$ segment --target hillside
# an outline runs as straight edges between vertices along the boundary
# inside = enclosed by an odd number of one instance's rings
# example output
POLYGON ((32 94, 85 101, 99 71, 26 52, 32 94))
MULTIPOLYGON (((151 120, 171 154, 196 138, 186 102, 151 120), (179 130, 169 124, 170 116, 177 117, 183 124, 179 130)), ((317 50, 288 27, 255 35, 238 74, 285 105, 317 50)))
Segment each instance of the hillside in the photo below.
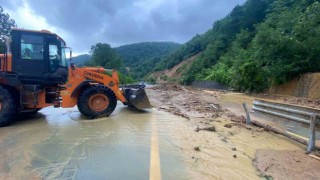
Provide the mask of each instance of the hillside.
POLYGON ((169 69, 166 69, 161 71, 157 71, 149 75, 147 79, 152 82, 164 83, 167 81, 171 82, 175 82, 179 80, 181 77, 186 68, 190 68, 189 67, 200 54, 199 54, 192 56, 176 65, 169 69))
MULTIPOLYGON (((120 59, 123 65, 125 65, 118 69, 122 74, 126 74, 129 78, 131 75, 134 79, 139 80, 144 78, 148 74, 153 71, 156 63, 160 61, 161 58, 167 56, 175 50, 180 47, 180 44, 171 42, 141 42, 143 43, 138 43, 112 48, 120 59)), ((100 66, 107 66, 103 63, 105 60, 102 62, 93 63, 91 55, 86 54, 73 57, 72 62, 76 64, 79 68, 85 65, 100 66)), ((99 59, 104 59, 105 56, 99 56, 98 60, 99 59)))
POLYGON ((116 51, 123 61, 123 62, 130 74, 139 79, 143 77, 153 70, 153 68, 158 61, 164 56, 167 55, 175 50, 179 47, 180 47, 180 44, 171 42, 141 42, 143 43, 138 43, 127 45, 122 46, 115 48, 116 51))
POLYGON ((173 53, 160 61, 156 66, 157 71, 169 69, 192 56, 201 52, 201 55, 197 57, 189 68, 185 69, 182 76, 179 81, 184 84, 188 84, 195 80, 209 80, 217 81, 241 91, 262 91, 271 86, 277 84, 281 84, 290 80, 301 74, 308 72, 320 72, 320 39, 315 37, 320 37, 320 5, 318 0, 291 0, 287 1, 279 0, 249 0, 241 6, 237 6, 226 17, 214 23, 213 27, 203 34, 194 36, 188 43, 184 44, 173 53))
POLYGON ((72 64, 73 62, 76 66, 81 67, 85 65, 91 58, 91 56, 87 54, 82 54, 84 55, 80 55, 72 58, 72 64))

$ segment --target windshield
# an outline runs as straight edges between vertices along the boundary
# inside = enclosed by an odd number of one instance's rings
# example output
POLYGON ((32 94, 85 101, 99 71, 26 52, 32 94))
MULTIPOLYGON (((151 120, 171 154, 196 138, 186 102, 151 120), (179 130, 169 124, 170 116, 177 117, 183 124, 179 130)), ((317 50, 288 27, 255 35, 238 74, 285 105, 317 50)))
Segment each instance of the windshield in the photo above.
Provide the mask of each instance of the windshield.
POLYGON ((50 72, 55 72, 58 68, 59 67, 67 67, 66 56, 65 52, 64 43, 62 43, 62 41, 60 46, 55 43, 50 43, 49 46, 49 52, 50 72))

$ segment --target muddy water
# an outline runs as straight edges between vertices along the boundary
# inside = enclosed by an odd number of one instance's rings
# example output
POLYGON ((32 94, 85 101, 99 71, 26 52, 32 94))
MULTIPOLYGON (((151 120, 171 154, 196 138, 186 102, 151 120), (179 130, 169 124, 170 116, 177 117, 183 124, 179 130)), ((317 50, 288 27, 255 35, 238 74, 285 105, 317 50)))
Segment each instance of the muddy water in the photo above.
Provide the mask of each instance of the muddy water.
MULTIPOLYGON (((2 128, 0 132, 0 178, 11 178, 15 179, 36 178, 57 179, 55 178, 69 179, 104 179, 107 177, 111 179, 131 179, 135 177, 139 179, 149 179, 151 120, 152 112, 138 112, 130 111, 120 105, 111 117, 92 121, 84 120, 81 116, 77 109, 59 109, 49 108, 42 110, 40 114, 35 118, 20 121, 10 127, 2 128)), ((175 159, 174 157, 178 156, 169 146, 163 154, 163 167, 167 163, 171 163, 176 167, 182 167, 182 163, 175 159)), ((173 174, 164 172, 163 176, 168 178, 179 177, 179 173, 174 173, 178 169, 169 169, 173 174)))
POLYGON ((195 124, 191 121, 174 116, 167 113, 154 110, 143 112, 132 111, 119 105, 111 117, 88 121, 83 119, 77 109, 59 109, 49 108, 42 110, 35 118, 27 118, 18 122, 12 126, 0 129, 0 179, 122 179, 149 179, 150 174, 154 174, 158 170, 162 179, 261 179, 252 164, 256 149, 298 150, 302 148, 293 142, 275 135, 267 133, 253 133, 245 129, 236 128, 228 129, 223 127, 226 120, 218 119, 211 123, 217 127, 217 132, 194 132, 195 124), (157 130, 158 150, 153 152, 159 153, 159 159, 150 158, 151 150, 155 146, 153 137, 155 128, 157 130), (149 168, 152 161, 161 164, 158 168, 149 168), (199 152, 194 151, 195 146, 201 147, 199 152), (236 147, 236 151, 231 150, 236 147))

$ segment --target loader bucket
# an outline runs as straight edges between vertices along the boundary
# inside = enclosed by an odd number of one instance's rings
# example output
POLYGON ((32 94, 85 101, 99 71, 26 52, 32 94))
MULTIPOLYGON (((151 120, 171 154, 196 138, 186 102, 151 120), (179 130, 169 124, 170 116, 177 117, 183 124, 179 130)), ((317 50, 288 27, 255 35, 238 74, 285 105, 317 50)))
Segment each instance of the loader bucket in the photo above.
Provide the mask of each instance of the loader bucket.
POLYGON ((128 86, 122 87, 123 93, 127 100, 127 104, 129 107, 133 107, 137 109, 141 110, 149 108, 152 108, 152 106, 145 91, 145 85, 132 85, 128 86))

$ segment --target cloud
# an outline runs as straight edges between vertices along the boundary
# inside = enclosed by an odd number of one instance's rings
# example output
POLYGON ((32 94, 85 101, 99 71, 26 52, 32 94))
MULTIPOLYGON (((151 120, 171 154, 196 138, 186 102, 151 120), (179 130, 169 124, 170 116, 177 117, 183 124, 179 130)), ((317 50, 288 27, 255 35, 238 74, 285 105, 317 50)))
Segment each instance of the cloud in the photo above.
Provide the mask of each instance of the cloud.
POLYGON ((219 19, 227 15, 231 11, 233 7, 244 2, 244 0, 140 0, 88 0, 47 0, 43 1, 33 0, 12 0, 8 1, 4 0, 0 0, 1 4, 11 17, 15 19, 19 27, 29 29, 47 29, 61 35, 76 52, 89 52, 90 46, 98 42, 106 42, 114 46, 146 41, 173 41, 182 43, 192 38, 195 34, 204 32, 210 28, 215 20, 219 19))

